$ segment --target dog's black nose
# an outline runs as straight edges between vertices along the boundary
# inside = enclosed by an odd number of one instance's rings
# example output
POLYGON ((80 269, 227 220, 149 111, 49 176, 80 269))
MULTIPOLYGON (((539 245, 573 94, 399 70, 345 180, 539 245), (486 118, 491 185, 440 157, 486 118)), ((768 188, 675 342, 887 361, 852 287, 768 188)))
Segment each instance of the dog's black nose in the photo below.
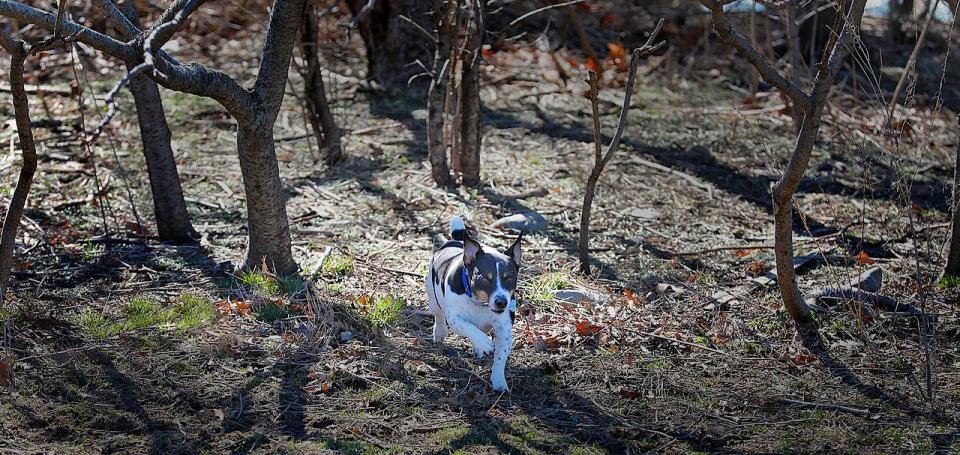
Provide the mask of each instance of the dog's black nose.
POLYGON ((496 297, 494 300, 494 304, 496 308, 501 309, 505 308, 507 306, 508 302, 506 298, 502 297, 496 297))

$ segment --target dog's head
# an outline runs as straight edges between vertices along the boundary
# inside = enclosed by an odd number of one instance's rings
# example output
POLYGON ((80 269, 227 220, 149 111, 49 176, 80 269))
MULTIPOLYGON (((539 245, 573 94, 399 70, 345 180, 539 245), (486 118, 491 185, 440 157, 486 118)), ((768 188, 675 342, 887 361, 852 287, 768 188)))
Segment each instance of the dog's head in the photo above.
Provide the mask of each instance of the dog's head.
POLYGON ((463 261, 465 268, 468 285, 476 298, 485 303, 495 312, 502 313, 507 307, 513 298, 516 289, 521 257, 521 233, 510 248, 502 253, 491 248, 486 248, 468 235, 464 240, 463 261))

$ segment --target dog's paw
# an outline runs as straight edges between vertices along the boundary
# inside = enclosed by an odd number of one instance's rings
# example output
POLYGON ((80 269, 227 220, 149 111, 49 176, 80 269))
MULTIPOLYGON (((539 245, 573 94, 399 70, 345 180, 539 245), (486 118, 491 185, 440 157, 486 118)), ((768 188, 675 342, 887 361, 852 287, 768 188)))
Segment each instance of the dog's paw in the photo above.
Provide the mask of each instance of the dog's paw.
POLYGON ((499 392, 509 392, 509 388, 505 379, 505 377, 498 375, 492 375, 491 382, 493 390, 499 392))
POLYGON ((485 336, 474 342, 473 346, 476 357, 480 359, 488 355, 493 353, 494 349, 494 344, 492 340, 485 336))

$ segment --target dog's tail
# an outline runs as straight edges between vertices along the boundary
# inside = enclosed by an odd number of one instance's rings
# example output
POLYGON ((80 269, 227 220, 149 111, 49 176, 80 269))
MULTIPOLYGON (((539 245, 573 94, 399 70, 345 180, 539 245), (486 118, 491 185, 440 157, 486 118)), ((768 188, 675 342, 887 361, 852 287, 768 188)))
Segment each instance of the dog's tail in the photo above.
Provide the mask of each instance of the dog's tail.
POLYGON ((450 221, 450 233, 452 238, 461 242, 465 240, 467 235, 466 227, 461 217, 457 216, 453 216, 450 221))

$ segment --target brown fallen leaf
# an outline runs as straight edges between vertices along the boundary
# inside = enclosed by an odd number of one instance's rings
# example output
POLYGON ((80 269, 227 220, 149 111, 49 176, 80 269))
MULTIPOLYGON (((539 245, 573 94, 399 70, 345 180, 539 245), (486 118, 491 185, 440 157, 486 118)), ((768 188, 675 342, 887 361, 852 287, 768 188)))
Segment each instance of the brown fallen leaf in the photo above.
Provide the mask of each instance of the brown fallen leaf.
POLYGON ((871 258, 866 252, 861 251, 856 255, 856 260, 859 264, 868 265, 876 264, 876 261, 871 258))
POLYGON ((601 331, 603 329, 600 326, 593 324, 586 320, 582 320, 577 323, 576 328, 576 334, 583 336, 587 336, 595 334, 601 331))

